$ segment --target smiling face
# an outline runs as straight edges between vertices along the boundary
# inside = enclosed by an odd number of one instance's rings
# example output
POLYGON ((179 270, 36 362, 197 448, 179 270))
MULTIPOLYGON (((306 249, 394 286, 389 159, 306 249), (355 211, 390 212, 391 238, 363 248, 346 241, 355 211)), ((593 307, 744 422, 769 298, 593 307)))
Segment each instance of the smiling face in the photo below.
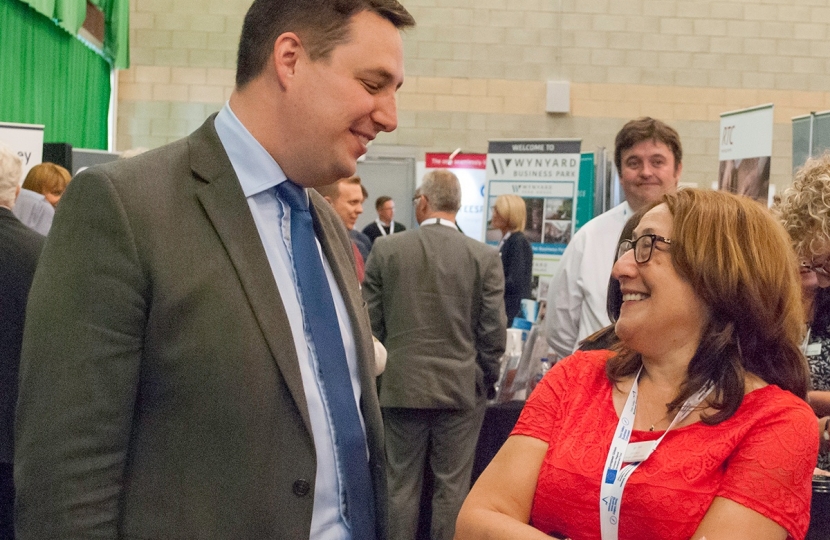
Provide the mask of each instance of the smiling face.
POLYGON ((801 285, 805 298, 810 297, 815 293, 815 291, 819 286, 817 273, 815 272, 808 266, 801 264, 799 267, 799 274, 801 282, 801 285))
POLYGON ((311 60, 306 51, 290 42, 291 36, 281 35, 275 46, 276 61, 285 87, 284 122, 280 128, 288 131, 278 161, 289 178, 307 187, 325 184, 355 174, 357 158, 366 153, 368 144, 380 131, 391 132, 397 127, 396 92, 404 79, 402 39, 399 32, 392 23, 372 12, 364 11, 351 17, 349 42, 336 46, 327 58, 311 60))
POLYGON ((335 200, 331 201, 332 206, 341 219, 348 230, 352 230, 358 218, 363 211, 362 202, 363 201, 362 192, 360 184, 355 184, 343 182, 338 182, 339 195, 335 200))
MULTIPOLYGON (((614 265, 612 274, 620 283, 623 301, 616 327, 616 333, 626 346, 648 357, 657 357, 668 352, 687 354, 690 359, 696 350, 709 319, 709 309, 687 281, 677 273, 672 260, 669 245, 656 240, 650 261, 640 264, 635 262, 633 249, 626 252, 614 265)), ((670 240, 672 236, 672 217, 666 205, 661 204, 646 213, 636 228, 632 240, 646 234, 655 234, 670 240)))
POLYGON ((676 164, 674 155, 669 147, 664 143, 648 139, 636 144, 621 154, 620 184, 630 205, 635 212, 648 204, 659 201, 664 194, 676 192, 683 164, 676 164))
POLYGON ((816 249, 810 260, 810 264, 816 270, 812 272, 815 276, 816 286, 822 288, 827 288, 830 284, 830 246, 828 246, 826 242, 822 242, 816 249))

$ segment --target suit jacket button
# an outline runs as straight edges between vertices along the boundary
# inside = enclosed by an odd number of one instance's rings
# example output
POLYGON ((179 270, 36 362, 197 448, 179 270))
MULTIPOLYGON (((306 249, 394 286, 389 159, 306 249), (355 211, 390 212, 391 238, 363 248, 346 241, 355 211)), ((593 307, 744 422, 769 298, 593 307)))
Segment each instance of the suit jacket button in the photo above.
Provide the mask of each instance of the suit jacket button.
POLYGON ((310 489, 310 485, 308 481, 304 479, 297 479, 293 484, 292 489, 294 494, 299 497, 304 497, 309 493, 310 489))

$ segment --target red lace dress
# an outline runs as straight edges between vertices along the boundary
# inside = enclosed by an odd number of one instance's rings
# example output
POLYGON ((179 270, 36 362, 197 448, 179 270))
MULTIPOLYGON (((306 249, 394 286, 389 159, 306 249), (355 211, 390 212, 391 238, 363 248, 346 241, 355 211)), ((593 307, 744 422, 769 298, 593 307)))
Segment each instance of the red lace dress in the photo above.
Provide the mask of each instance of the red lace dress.
MULTIPOLYGON (((649 459, 642 463, 628 481, 621 501, 620 540, 653 540, 690 539, 716 495, 727 498, 756 511, 786 528, 791 538, 804 539, 809 523, 812 475, 819 445, 814 413, 804 401, 772 384, 747 394, 735 415, 715 427, 698 423, 671 430, 649 459)), ((600 480, 618 418, 612 401, 612 386, 604 372, 608 351, 577 352, 551 369, 527 401, 513 434, 530 436, 550 443, 539 474, 531 515, 531 524, 545 533, 577 540, 600 539, 599 512, 600 480)), ((629 442, 658 439, 662 432, 634 431, 629 442)))

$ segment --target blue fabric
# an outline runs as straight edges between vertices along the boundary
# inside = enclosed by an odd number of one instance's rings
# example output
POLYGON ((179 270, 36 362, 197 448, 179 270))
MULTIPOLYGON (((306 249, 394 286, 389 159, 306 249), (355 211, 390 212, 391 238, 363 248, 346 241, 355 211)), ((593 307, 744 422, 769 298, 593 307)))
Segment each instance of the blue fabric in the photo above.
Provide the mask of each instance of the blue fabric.
POLYGON ((346 507, 353 540, 375 538, 374 499, 364 434, 352 390, 346 355, 338 323, 333 299, 316 244, 311 216, 303 188, 286 179, 276 187, 277 194, 291 209, 291 241, 294 264, 304 310, 305 323, 309 331, 318 360, 323 389, 327 398, 335 435, 337 459, 340 466, 346 497, 346 507))

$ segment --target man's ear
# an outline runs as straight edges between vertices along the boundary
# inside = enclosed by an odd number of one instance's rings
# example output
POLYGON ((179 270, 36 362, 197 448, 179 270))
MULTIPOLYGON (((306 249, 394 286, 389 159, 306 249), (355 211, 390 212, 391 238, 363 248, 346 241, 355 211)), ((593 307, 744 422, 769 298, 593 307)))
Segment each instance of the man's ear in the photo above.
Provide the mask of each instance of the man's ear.
POLYGON ((274 43, 272 59, 280 85, 286 87, 290 82, 295 73, 297 65, 301 55, 305 54, 299 36, 292 32, 285 32, 279 36, 274 43))
POLYGON ((421 209, 422 212, 425 213, 429 212, 431 207, 430 206, 428 199, 425 195, 421 195, 421 196, 418 200, 418 205, 421 209))
POLYGON ((681 177, 682 171, 682 163, 678 163, 675 168, 675 174, 676 186, 678 185, 681 177))
POLYGON ((323 197, 329 204, 333 206, 335 204, 330 196, 323 196, 323 197))

